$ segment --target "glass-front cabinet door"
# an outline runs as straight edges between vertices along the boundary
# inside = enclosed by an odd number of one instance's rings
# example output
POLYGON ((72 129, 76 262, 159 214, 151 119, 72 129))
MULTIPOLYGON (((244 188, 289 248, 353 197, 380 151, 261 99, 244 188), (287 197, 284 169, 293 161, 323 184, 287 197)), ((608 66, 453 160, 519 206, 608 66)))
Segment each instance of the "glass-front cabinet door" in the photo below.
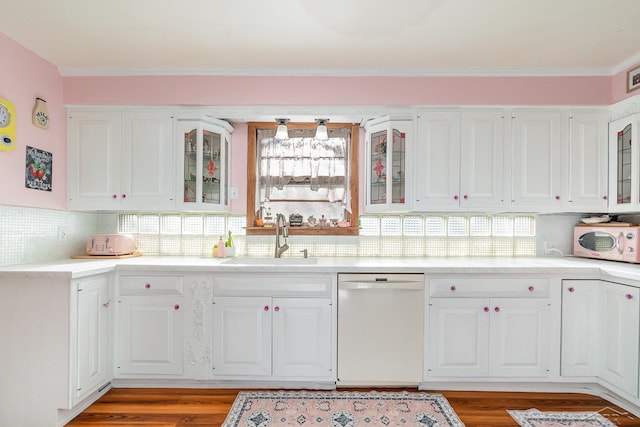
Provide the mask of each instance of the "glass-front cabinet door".
POLYGON ((640 179, 639 168, 640 154, 638 150, 638 127, 640 123, 640 115, 637 114, 626 118, 614 121, 609 124, 609 211, 614 212, 636 211, 640 206, 640 179))
POLYGON ((196 120, 178 120, 178 152, 181 153, 182 159, 180 167, 178 191, 181 191, 179 202, 183 210, 194 210, 225 211, 229 209, 229 188, 230 136, 233 129, 227 122, 210 118, 204 118, 196 120))
POLYGON ((384 117, 367 122, 365 126, 367 132, 366 141, 366 156, 365 211, 370 212, 382 212, 405 211, 411 209, 407 201, 412 199, 407 194, 409 190, 406 179, 408 175, 410 143, 410 137, 413 127, 413 122, 409 119, 393 119, 389 117, 384 117))

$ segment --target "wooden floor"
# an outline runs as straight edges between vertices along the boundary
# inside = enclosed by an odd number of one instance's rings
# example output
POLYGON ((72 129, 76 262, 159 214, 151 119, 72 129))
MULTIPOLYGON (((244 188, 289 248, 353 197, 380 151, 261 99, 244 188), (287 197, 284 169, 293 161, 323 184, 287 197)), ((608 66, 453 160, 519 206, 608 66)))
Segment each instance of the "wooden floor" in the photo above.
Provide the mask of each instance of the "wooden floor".
MULTIPOLYGON (((112 389, 67 425, 71 427, 94 426, 148 426, 171 427, 207 426, 221 426, 239 390, 193 389, 112 389)), ((559 393, 515 393, 446 391, 441 393, 447 398, 462 421, 468 427, 481 426, 502 427, 519 425, 507 414, 506 409, 527 409, 536 408, 543 411, 600 411, 608 407, 603 412, 616 426, 640 426, 640 419, 600 398, 588 395, 559 393)), ((355 389, 362 392, 369 390, 355 389)))

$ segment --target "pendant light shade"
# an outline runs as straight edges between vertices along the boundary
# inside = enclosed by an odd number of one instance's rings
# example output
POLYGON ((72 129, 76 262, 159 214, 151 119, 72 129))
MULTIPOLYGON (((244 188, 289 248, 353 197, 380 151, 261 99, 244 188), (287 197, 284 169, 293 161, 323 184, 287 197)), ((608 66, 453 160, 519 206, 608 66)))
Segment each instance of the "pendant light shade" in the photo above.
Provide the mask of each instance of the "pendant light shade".
POLYGON ((275 120, 279 123, 277 129, 275 137, 275 139, 282 140, 289 139, 288 129, 286 124, 289 122, 289 119, 281 118, 276 118, 275 120))
POLYGON ((315 122, 319 124, 316 131, 315 138, 317 140, 325 141, 329 139, 328 134, 326 123, 330 120, 328 119, 315 119, 315 122))

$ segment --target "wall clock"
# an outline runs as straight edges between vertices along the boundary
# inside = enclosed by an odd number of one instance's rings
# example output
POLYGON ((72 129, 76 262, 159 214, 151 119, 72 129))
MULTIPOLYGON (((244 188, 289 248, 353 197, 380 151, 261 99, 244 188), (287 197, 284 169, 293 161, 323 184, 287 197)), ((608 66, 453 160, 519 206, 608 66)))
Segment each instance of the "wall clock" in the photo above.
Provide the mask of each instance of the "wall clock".
POLYGON ((0 98, 0 150, 8 151, 15 149, 15 108, 8 100, 0 98))

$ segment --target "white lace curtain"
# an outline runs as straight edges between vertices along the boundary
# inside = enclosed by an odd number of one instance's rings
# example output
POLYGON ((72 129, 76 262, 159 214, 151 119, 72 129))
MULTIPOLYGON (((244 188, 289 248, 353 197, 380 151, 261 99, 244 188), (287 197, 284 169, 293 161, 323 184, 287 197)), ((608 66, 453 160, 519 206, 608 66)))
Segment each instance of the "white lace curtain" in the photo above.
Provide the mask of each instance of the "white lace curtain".
POLYGON ((257 130, 258 175, 260 203, 270 200, 274 193, 278 194, 288 186, 294 186, 315 192, 314 198, 326 200, 330 202, 342 202, 348 209, 350 196, 349 191, 349 159, 350 129, 329 129, 329 138, 326 142, 314 139, 315 129, 289 129, 290 138, 286 140, 275 139, 275 130, 270 129, 257 130))

